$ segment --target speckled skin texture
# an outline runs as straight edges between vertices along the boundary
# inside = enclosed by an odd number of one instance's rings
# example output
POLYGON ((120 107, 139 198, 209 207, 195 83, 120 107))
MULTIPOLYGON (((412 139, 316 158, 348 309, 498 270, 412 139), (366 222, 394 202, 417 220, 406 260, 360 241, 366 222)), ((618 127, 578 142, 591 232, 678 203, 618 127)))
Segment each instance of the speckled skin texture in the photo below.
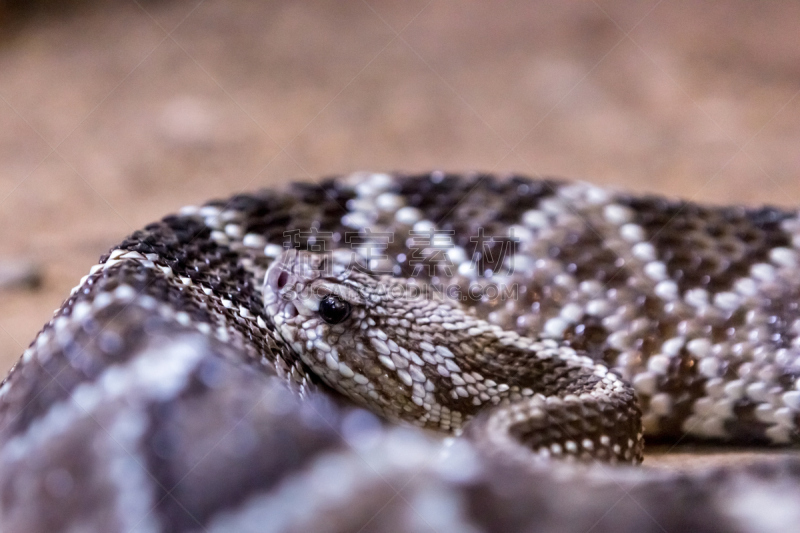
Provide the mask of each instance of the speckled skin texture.
MULTIPOLYGON (((614 193, 585 184, 478 175, 452 176, 435 173, 421 176, 363 174, 232 198, 185 210, 130 236, 101 260, 56 313, 0 387, 0 506, 9 531, 91 530, 96 531, 251 531, 586 531, 783 531, 798 518, 790 504, 800 492, 797 461, 692 477, 601 465, 578 469, 557 462, 544 466, 531 459, 547 454, 635 460, 639 453, 636 421, 605 433, 569 406, 587 406, 601 381, 624 396, 636 392, 645 434, 666 439, 689 437, 744 443, 795 443, 800 399, 797 383, 800 220, 796 212, 718 208, 614 193), (519 287, 513 299, 473 298, 455 303, 433 298, 420 303, 412 328, 388 323, 397 314, 359 306, 347 320, 366 319, 364 331, 340 329, 331 347, 349 337, 339 362, 322 365, 308 332, 320 325, 312 301, 299 301, 312 324, 281 321, 267 272, 287 247, 349 252, 371 272, 335 278, 363 297, 378 272, 429 287, 453 286, 482 293, 489 284, 519 287), (466 427, 466 435, 443 450, 428 434, 412 428, 392 428, 349 404, 337 390, 378 414, 448 431, 466 427), (449 235, 442 261, 417 262, 414 239, 432 231, 449 235), (370 340, 370 331, 410 351, 429 343, 405 369, 370 340), (464 337, 438 339, 429 319, 438 312, 443 319, 470 323, 464 337), (577 390, 565 392, 540 381, 571 360, 577 390), (368 380, 391 388, 371 394, 332 376, 355 377, 358 357, 368 380), (635 449, 595 455, 604 434, 635 449), (570 420, 537 427, 535 409, 546 410, 570 420), (438 345, 458 356, 455 370, 436 358, 438 345), (498 265, 475 260, 475 254, 504 258, 498 265), (425 381, 415 382, 410 365, 417 365, 425 381), (544 397, 556 395, 567 403, 548 405, 544 397), (496 384, 481 391, 477 375, 496 384), (500 253, 509 238, 517 242, 510 253, 500 253), (480 232, 495 239, 474 242, 480 232), (514 341, 501 348, 500 336, 514 341)), ((398 299, 380 301, 387 310, 398 299)))

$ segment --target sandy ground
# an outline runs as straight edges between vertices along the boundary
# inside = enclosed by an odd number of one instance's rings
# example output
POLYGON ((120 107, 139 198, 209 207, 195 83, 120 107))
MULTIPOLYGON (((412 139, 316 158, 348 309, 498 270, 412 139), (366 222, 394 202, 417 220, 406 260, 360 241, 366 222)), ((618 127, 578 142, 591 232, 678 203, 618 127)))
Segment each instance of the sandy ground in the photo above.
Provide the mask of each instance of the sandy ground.
POLYGON ((256 0, 84 2, 70 13, 40 14, 21 22, 0 13, 0 141, 0 261, 38 265, 43 275, 40 290, 18 289, 0 292, 0 367, 9 367, 73 286, 101 254, 133 230, 182 206, 244 190, 360 169, 512 171, 579 178, 624 189, 661 193, 705 202, 798 205, 800 198, 800 32, 800 3, 658 1, 442 1, 261 2, 256 0))

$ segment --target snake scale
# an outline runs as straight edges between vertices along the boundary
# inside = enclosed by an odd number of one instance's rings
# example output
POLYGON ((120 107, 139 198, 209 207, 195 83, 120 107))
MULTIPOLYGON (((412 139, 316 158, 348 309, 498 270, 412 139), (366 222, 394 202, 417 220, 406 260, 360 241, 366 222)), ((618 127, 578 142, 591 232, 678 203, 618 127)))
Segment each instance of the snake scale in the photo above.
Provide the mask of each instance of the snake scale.
POLYGON ((0 387, 0 528, 3 532, 100 531, 414 532, 663 531, 788 531, 800 529, 800 462, 793 457, 739 468, 715 468, 689 474, 631 466, 641 461, 644 438, 676 442, 685 438, 751 445, 787 445, 800 441, 800 214, 775 208, 714 207, 647 196, 631 196, 584 183, 522 177, 433 173, 422 175, 362 173, 234 197, 184 209, 131 235, 99 260, 24 353, 0 387))

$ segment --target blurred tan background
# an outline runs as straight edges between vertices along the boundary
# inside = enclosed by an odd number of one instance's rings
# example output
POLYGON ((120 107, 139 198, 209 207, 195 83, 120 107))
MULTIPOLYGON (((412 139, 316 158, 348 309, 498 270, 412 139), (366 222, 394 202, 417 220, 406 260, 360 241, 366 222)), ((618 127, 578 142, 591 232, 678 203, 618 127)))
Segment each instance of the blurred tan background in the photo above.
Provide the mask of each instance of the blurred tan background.
POLYGON ((27 3, 0 1, 0 263, 41 269, 41 288, 0 291, 0 367, 8 368, 96 258, 133 230, 184 205, 287 181, 361 169, 514 171, 585 179, 620 188, 668 194, 706 202, 800 205, 800 2, 593 1, 434 1, 267 2, 256 0, 200 1, 87 1, 30 11, 27 3))

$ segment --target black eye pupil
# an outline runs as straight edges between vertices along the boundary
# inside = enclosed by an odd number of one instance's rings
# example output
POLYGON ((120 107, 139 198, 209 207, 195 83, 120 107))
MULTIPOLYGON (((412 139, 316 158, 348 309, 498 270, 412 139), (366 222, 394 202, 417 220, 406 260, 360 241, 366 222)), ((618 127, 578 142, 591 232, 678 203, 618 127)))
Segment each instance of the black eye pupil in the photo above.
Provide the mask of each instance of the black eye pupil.
POLYGON ((349 316, 351 309, 350 304, 333 295, 329 295, 322 299, 319 306, 319 312, 322 319, 329 324, 337 324, 342 322, 349 316))

